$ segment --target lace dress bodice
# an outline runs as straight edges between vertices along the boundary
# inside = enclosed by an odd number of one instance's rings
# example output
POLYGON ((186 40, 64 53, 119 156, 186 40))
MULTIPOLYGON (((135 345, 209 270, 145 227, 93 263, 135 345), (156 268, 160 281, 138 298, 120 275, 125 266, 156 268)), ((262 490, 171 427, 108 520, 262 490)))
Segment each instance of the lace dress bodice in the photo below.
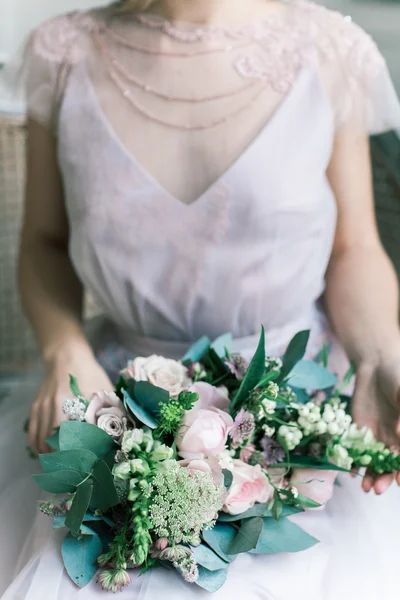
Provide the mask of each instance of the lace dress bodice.
POLYGON ((70 227, 70 255, 80 277, 97 296, 122 338, 151 338, 186 344, 205 334, 213 337, 230 330, 238 338, 254 335, 262 322, 270 333, 272 346, 279 349, 298 328, 313 327, 319 334, 323 328, 315 306, 324 289, 324 276, 331 251, 336 222, 336 203, 326 175, 335 136, 342 129, 363 134, 382 131, 400 124, 400 109, 384 61, 371 38, 347 18, 303 0, 285 4, 271 2, 271 10, 265 19, 238 27, 196 27, 164 21, 152 15, 117 15, 114 6, 88 13, 75 13, 52 20, 34 32, 25 54, 28 74, 28 109, 31 117, 52 128, 56 136, 70 227))

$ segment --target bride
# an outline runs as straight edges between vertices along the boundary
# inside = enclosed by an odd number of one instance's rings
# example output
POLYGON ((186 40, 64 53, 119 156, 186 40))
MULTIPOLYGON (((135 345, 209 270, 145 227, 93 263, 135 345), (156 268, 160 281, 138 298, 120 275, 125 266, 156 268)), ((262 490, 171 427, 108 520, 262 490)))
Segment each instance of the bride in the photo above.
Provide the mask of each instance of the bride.
MULTIPOLYGON (((63 418, 61 407, 68 390, 68 373, 75 374, 84 393, 111 388, 110 377, 130 356, 157 353, 179 358, 196 338, 233 332, 237 350, 252 351, 262 322, 267 330, 267 353, 280 354, 295 331, 311 328, 310 356, 325 342, 332 345, 331 367, 340 374, 346 370, 349 357, 357 366, 353 412, 358 424, 367 425, 388 445, 400 445, 400 340, 397 287, 394 272, 380 245, 374 218, 368 135, 400 126, 400 108, 384 61, 373 41, 349 19, 305 0, 127 0, 101 9, 59 17, 36 29, 25 51, 29 116, 27 165, 28 183, 20 262, 21 295, 42 351, 44 374, 38 393, 35 376, 15 387, 9 400, 1 405, 0 441, 1 457, 0 485, 1 559, 0 590, 3 600, 89 600, 104 597, 94 581, 80 592, 64 573, 59 549, 63 531, 52 532, 50 522, 36 510, 41 494, 30 477, 39 467, 26 456, 22 425, 30 411, 29 443, 34 452, 47 452, 46 439, 63 418), (90 343, 81 328, 82 283, 98 297, 105 315, 90 343)), ((364 478, 343 477, 327 510, 292 517, 322 543, 300 554, 265 556, 242 555, 231 567, 226 586, 215 595, 216 599, 394 600, 398 598, 398 542, 400 534, 400 493, 391 476, 375 477, 366 474, 364 478)), ((182 583, 178 576, 161 569, 134 580, 123 596, 137 600, 206 598, 206 593, 182 583)))

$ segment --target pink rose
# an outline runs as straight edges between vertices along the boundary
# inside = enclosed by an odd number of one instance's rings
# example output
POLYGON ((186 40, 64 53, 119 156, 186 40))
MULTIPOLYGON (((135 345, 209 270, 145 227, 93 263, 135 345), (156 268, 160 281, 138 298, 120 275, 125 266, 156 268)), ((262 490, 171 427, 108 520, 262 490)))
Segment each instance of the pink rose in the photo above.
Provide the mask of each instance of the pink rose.
POLYGON ((138 357, 130 363, 128 367, 120 373, 126 378, 132 378, 138 381, 146 381, 169 392, 172 397, 177 397, 182 390, 187 390, 192 383, 188 375, 188 369, 180 362, 160 356, 153 355, 149 357, 138 357))
POLYGON ((188 469, 191 471, 199 471, 205 473, 212 473, 213 479, 216 485, 223 485, 224 479, 221 466, 219 464, 218 459, 214 458, 206 459, 186 459, 177 462, 180 466, 188 469))
POLYGON ((326 504, 331 498, 333 494, 335 481, 337 476, 337 472, 332 470, 302 469, 298 469, 293 472, 291 479, 291 483, 299 492, 301 494, 321 504, 321 506, 316 508, 306 509, 304 510, 323 510, 326 504))
POLYGON ((233 478, 232 485, 228 491, 224 506, 223 511, 233 515, 237 515, 250 509, 256 503, 267 503, 273 496, 273 488, 269 482, 267 477, 262 471, 260 465, 255 466, 251 466, 236 458, 233 462, 233 471, 232 469, 233 478))
POLYGON ((85 414, 85 421, 102 429, 112 437, 118 441, 126 431, 128 422, 128 416, 124 407, 123 403, 114 392, 101 391, 93 394, 85 414))
POLYGON ((178 433, 177 445, 181 458, 197 458, 214 457, 218 455, 225 449, 229 432, 233 424, 231 416, 222 409, 229 409, 229 399, 223 392, 208 384, 200 382, 193 385, 190 390, 199 394, 199 398, 192 409, 184 414, 182 425, 178 433))

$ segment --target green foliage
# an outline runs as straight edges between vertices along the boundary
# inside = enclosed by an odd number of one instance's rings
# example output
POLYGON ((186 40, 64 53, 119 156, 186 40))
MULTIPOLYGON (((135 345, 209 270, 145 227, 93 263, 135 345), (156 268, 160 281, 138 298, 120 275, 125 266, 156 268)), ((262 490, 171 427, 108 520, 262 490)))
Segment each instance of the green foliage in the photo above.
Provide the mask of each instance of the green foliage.
POLYGON ((104 460, 99 459, 96 463, 92 472, 93 492, 90 504, 91 509, 107 510, 108 509, 119 504, 119 498, 114 484, 114 480, 111 472, 104 460))
MULTIPOLYGON (((273 506, 268 506, 264 503, 257 503, 251 508, 247 511, 243 513, 236 515, 232 515, 225 513, 220 513, 218 521, 227 523, 228 522, 233 522, 251 518, 254 517, 273 517, 273 506)), ((281 517, 284 517, 301 512, 303 509, 285 504, 284 504, 281 517)))
POLYGON ((77 586, 81 588, 88 584, 94 576, 98 569, 97 560, 102 551, 102 541, 98 535, 91 531, 91 535, 83 535, 79 537, 75 537, 70 533, 68 533, 62 545, 62 555, 65 567, 70 578, 77 586))
POLYGON ((233 554, 246 553, 255 548, 256 548, 262 532, 264 523, 262 517, 252 517, 254 518, 247 519, 243 521, 240 528, 235 537, 229 545, 227 549, 229 554, 233 554))
POLYGON ((74 493, 77 486, 85 479, 86 475, 76 471, 63 471, 59 470, 54 472, 42 474, 34 475, 34 479, 41 489, 50 493, 56 494, 69 493, 74 493))
POLYGON ((143 424, 152 429, 156 429, 159 423, 154 419, 152 415, 135 401, 129 394, 126 390, 122 390, 125 406, 133 415, 137 419, 143 424))
POLYGON ((310 335, 310 331, 302 331, 295 335, 289 344, 283 358, 283 364, 282 369, 280 375, 280 380, 284 380, 292 371, 296 364, 304 357, 310 335))
POLYGON ((337 379, 335 375, 314 361, 300 360, 294 367, 291 372, 288 381, 288 385, 300 389, 321 390, 329 388, 337 384, 337 379))
POLYGON ((191 548, 195 561, 206 569, 210 571, 216 571, 222 569, 228 568, 228 563, 219 556, 210 548, 204 544, 200 544, 199 546, 191 548))
POLYGON ((93 491, 93 484, 88 479, 78 487, 72 502, 72 505, 66 516, 65 522, 65 526, 69 528, 74 535, 78 535, 80 531, 83 520, 90 503, 93 491))
POLYGON ((224 481, 224 486, 227 490, 231 487, 233 480, 233 474, 230 470, 226 469, 225 469, 221 472, 223 473, 224 481))
POLYGON ((60 429, 58 428, 56 432, 49 438, 46 441, 47 445, 54 450, 60 450, 59 435, 60 437, 60 429))
POLYGON ((308 468, 322 470, 331 470, 348 473, 350 471, 327 461, 322 459, 320 459, 305 455, 290 455, 290 462, 282 462, 276 465, 272 465, 269 467, 270 469, 279 468, 308 468))
POLYGON ((88 403, 85 399, 81 391, 80 390, 78 383, 75 377, 71 375, 70 376, 70 388, 72 393, 75 397, 80 399, 82 401, 87 405, 88 403))
POLYGON ((282 518, 277 521, 273 519, 264 519, 263 524, 263 528, 257 545, 255 549, 250 550, 250 553, 259 554, 273 554, 283 552, 297 552, 305 550, 317 544, 318 540, 309 535, 296 525, 286 518, 282 518))
POLYGON ((71 450, 61 451, 40 455, 39 459, 45 473, 51 473, 55 471, 76 471, 88 475, 92 470, 97 460, 97 456, 89 450, 83 449, 78 449, 76 450, 71 450))
POLYGON ((209 349, 211 342, 208 337, 204 336, 197 341, 189 350, 184 356, 182 360, 183 364, 188 364, 196 362, 199 362, 205 353, 209 349))
POLYGON ((88 423, 75 421, 69 422, 63 422, 60 427, 59 434, 59 446, 61 451, 74 450, 87 450, 93 453, 99 458, 103 458, 109 451, 118 449, 112 437, 102 430, 94 425, 88 423))
POLYGON ((235 555, 230 555, 226 552, 236 535, 237 531, 235 528, 227 523, 222 523, 218 522, 214 527, 215 528, 203 530, 202 535, 204 540, 214 551, 220 557, 227 562, 231 562, 235 559, 235 555))
POLYGON ((201 566, 198 567, 199 574, 198 581, 197 579, 196 584, 207 591, 212 593, 218 591, 224 584, 226 580, 227 576, 227 569, 224 569, 211 571, 201 566))
POLYGON ((161 437, 168 436, 175 436, 180 426, 185 411, 192 409, 199 396, 197 393, 189 392, 180 392, 178 399, 174 398, 170 398, 168 402, 162 405, 160 410, 159 423, 157 430, 157 434, 161 437))
POLYGON ((265 352, 265 331, 263 326, 257 349, 242 381, 240 387, 231 403, 230 409, 232 414, 236 414, 241 408, 248 396, 254 389, 264 374, 266 357, 265 352))
POLYGON ((211 347, 219 357, 223 359, 226 355, 226 351, 230 351, 232 344, 233 338, 231 333, 222 335, 215 340, 211 345, 211 347))

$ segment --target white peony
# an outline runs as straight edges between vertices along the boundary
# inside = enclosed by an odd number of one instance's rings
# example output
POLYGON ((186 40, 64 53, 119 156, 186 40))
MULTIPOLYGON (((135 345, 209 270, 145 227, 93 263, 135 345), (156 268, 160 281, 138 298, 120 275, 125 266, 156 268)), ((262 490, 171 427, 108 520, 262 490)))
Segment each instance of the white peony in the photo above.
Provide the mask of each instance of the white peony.
POLYGON ((189 377, 187 368, 180 362, 160 356, 154 355, 147 358, 139 357, 132 361, 127 368, 120 373, 127 378, 132 378, 138 381, 146 381, 153 385, 166 390, 173 397, 177 397, 179 393, 187 389, 193 384, 189 377))

